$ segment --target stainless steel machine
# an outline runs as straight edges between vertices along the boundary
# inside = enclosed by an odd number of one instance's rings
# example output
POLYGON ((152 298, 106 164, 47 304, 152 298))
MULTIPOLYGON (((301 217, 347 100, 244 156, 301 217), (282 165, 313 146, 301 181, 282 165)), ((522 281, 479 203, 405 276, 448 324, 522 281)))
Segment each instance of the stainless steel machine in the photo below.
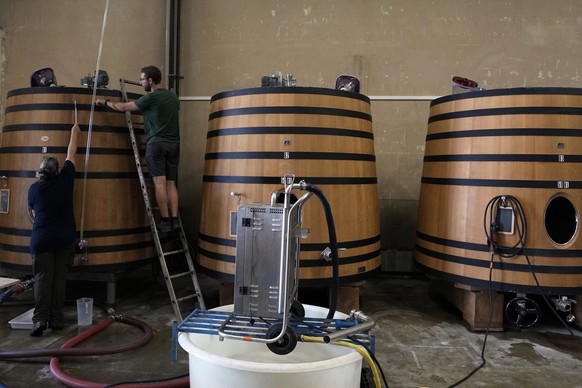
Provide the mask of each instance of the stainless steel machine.
POLYGON ((307 237, 308 230, 301 228, 303 203, 312 195, 308 193, 292 204, 292 197, 287 193, 274 192, 270 204, 255 204, 239 206, 237 214, 237 229, 236 266, 234 290, 234 314, 270 318, 282 318, 293 303, 297 294, 300 239, 307 237), (285 198, 282 204, 277 202, 283 194, 285 198))
POLYGON ((285 190, 272 192, 270 204, 255 204, 239 206, 237 213, 237 253, 234 290, 234 310, 218 331, 221 338, 240 339, 240 335, 227 332, 226 328, 236 316, 266 319, 278 320, 269 325, 264 336, 247 337, 259 342, 264 342, 274 353, 285 354, 291 352, 297 344, 297 335, 289 324, 292 311, 302 319, 305 311, 297 300, 300 238, 306 238, 309 232, 301 227, 303 205, 314 192, 308 191, 298 199, 293 193, 293 189, 307 190, 306 182, 294 183, 294 176, 289 174, 282 177, 285 190))
POLYGON ((369 331, 376 324, 361 312, 354 310, 347 319, 335 319, 337 290, 331 298, 327 318, 306 317, 303 305, 297 301, 299 275, 300 240, 308 236, 308 230, 302 227, 302 213, 305 202, 314 194, 319 198, 323 205, 330 236, 330 246, 322 254, 322 259, 330 261, 333 267, 334 279, 333 288, 337 288, 338 276, 338 251, 334 225, 329 204, 319 188, 305 182, 295 183, 292 173, 281 177, 285 188, 272 193, 270 203, 256 203, 238 206, 236 219, 237 227, 236 264, 234 290, 234 304, 232 312, 196 310, 183 322, 175 327, 174 339, 179 331, 205 334, 219 334, 220 340, 231 339, 265 343, 273 353, 284 355, 294 351, 299 338, 319 337, 321 342, 328 343, 340 338, 355 338, 362 344, 370 345, 372 341, 369 331), (293 193, 300 190, 306 192, 299 198, 293 193))

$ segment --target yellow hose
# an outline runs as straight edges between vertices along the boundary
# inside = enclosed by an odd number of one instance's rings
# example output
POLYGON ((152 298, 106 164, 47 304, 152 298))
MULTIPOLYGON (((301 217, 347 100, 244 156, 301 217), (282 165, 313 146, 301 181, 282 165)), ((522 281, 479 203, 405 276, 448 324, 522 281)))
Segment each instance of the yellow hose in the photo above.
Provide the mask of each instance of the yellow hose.
MULTIPOLYGON (((379 373, 377 367, 367 350, 361 346, 345 341, 337 340, 339 341, 333 341, 329 344, 339 345, 349 347, 359 352, 366 361, 370 367, 372 371, 374 379, 375 386, 379 388, 382 386, 379 373)), ((315 337, 302 335, 301 340, 308 342, 315 342, 324 343, 323 338, 319 337, 315 337)))

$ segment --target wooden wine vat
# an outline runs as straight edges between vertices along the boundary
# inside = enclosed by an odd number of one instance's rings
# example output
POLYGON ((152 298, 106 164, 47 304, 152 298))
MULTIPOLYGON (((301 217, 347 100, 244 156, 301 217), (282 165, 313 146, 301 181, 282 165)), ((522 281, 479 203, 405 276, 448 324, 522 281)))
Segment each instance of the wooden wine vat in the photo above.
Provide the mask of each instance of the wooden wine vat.
MULTIPOLYGON (((4 189, 7 211, 0 214, 0 262, 2 266, 26 270, 31 264, 29 245, 32 223, 28 210, 27 200, 28 188, 36 179, 35 174, 44 156, 56 156, 62 166, 64 162, 72 125, 75 119, 75 103, 81 131, 78 142, 74 202, 74 207, 77 229, 88 243, 85 260, 76 255, 75 267, 85 267, 107 271, 123 270, 156 257, 151 231, 145 210, 129 135, 124 114, 101 107, 95 107, 93 115, 90 147, 87 151, 88 130, 91 117, 92 88, 37 87, 10 91, 7 96, 5 120, 0 151, 0 189, 4 189)), ((120 91, 97 89, 97 97, 120 101, 120 91)))
MULTIPOLYGON (((369 98, 361 94, 330 89, 299 87, 267 87, 235 90, 216 94, 211 99, 204 172, 200 232, 198 238, 198 261, 202 268, 213 277, 232 282, 235 274, 236 227, 232 224, 238 205, 256 202, 269 204, 272 192, 283 188, 280 177, 289 173, 294 174, 296 182, 303 180, 320 188, 330 204, 335 224, 340 253, 340 278, 343 283, 364 279, 380 267, 380 234, 378 200, 372 121, 369 98)), ((323 208, 316 197, 305 203, 303 227, 310 230, 308 238, 301 241, 299 278, 302 285, 317 285, 332 277, 331 264, 322 259, 320 254, 329 244, 328 230, 323 208)), ((278 253, 274 252, 274 259, 278 261, 278 253)))
POLYGON ((582 206, 582 89, 568 88, 518 88, 478 91, 442 97, 431 102, 426 142, 419 207, 415 261, 430 276, 485 289, 489 287, 490 276, 493 289, 499 291, 558 294, 563 293, 581 294, 582 290, 582 241, 579 229, 579 213, 582 206), (508 247, 524 242, 524 250, 512 257, 491 256, 486 233, 492 227, 485 213, 488 204, 494 197, 516 198, 523 211, 523 220, 513 211, 514 221, 509 220, 507 229, 494 234, 499 244, 508 247), (525 226, 527 233, 520 239, 520 232, 525 226))

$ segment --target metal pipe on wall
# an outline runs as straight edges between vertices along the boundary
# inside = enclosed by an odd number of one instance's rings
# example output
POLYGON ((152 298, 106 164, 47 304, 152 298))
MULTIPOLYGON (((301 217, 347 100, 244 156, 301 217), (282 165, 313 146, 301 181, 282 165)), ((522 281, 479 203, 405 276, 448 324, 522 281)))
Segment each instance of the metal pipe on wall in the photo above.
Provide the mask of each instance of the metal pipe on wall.
POLYGON ((170 36, 171 24, 170 19, 171 21, 170 14, 171 4, 172 0, 166 0, 166 17, 165 40, 165 49, 166 47, 165 56, 164 69, 168 69, 168 74, 170 71, 169 72, 170 55, 170 36))
POLYGON ((166 45, 167 49, 166 54, 166 67, 168 74, 167 86, 169 90, 173 90, 179 96, 179 80, 183 78, 180 74, 180 63, 179 65, 180 53, 180 20, 181 0, 167 0, 166 21, 166 45))

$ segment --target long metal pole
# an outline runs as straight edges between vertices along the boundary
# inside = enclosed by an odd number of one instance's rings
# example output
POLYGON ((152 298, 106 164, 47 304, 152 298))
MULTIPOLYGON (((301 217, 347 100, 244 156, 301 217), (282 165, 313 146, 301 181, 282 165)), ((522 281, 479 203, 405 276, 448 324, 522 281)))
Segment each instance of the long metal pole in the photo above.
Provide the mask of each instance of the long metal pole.
MULTIPOLYGON (((97 86, 97 78, 99 73, 102 50, 107 18, 109 4, 109 0, 106 0, 105 10, 104 11, 101 35, 99 45, 95 74, 95 78, 93 86, 93 90, 91 106, 89 123, 87 137, 86 150, 84 170, 83 189, 82 210, 81 215, 80 236, 79 247, 84 250, 88 244, 83 237, 84 235, 84 223, 85 211, 86 195, 87 179, 91 142, 91 138, 95 103, 97 86)), ((87 259, 86 255, 82 258, 87 259)))

